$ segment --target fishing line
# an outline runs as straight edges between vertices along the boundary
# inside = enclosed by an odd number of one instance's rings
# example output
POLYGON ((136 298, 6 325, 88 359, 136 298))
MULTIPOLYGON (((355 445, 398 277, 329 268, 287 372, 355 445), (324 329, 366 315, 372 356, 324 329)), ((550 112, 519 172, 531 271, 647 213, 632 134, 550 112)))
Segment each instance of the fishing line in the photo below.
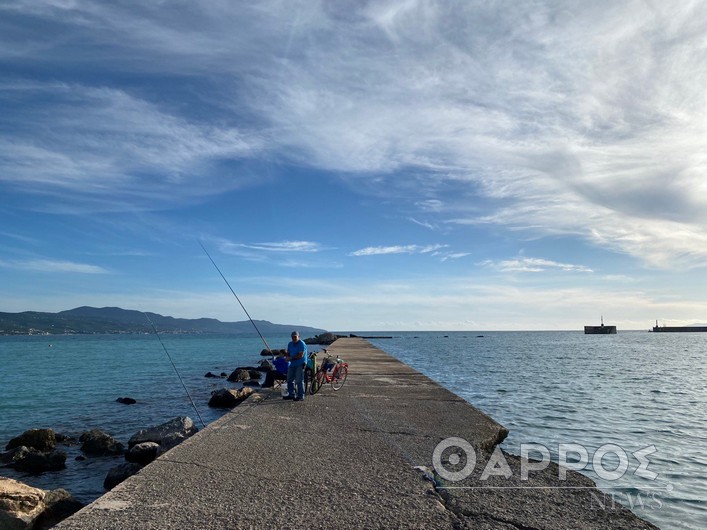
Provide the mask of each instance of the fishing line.
POLYGON ((164 350, 174 370, 183 386, 186 393, 201 423, 205 429, 206 425, 199 412, 179 372, 161 338, 154 324, 147 314, 148 313, 143 312, 164 350))
POLYGON ((200 241, 198 241, 201 247, 204 251, 229 288, 236 299, 244 311, 253 326, 258 334, 265 345, 268 351, 272 355, 274 355, 268 344, 263 336, 260 332, 257 326, 253 320, 237 295, 226 278, 221 271, 204 246, 200 241))

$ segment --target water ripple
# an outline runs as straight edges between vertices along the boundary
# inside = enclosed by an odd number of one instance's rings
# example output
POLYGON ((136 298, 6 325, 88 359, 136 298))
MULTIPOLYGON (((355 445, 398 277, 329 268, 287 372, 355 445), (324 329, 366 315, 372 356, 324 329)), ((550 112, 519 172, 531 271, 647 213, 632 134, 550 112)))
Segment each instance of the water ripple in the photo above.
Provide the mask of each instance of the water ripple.
POLYGON ((517 454, 521 443, 544 443, 556 457, 559 443, 582 443, 592 453, 604 444, 615 443, 625 450, 631 464, 629 471, 620 481, 609 482, 598 477, 589 466, 586 472, 598 485, 611 491, 619 487, 629 505, 641 491, 651 494, 656 502, 633 506, 634 511, 662 528, 707 529, 707 514, 704 501, 707 497, 707 470, 705 416, 707 397, 703 368, 707 363, 707 334, 656 334, 644 332, 627 332, 608 337, 585 336, 580 332, 483 332, 485 341, 468 339, 472 333, 445 333, 444 342, 437 333, 418 333, 412 348, 408 333, 391 340, 372 342, 439 382, 511 429, 503 448, 517 454), (652 445, 658 450, 650 456, 649 469, 659 475, 655 481, 649 481, 633 474, 639 464, 631 453, 652 445))

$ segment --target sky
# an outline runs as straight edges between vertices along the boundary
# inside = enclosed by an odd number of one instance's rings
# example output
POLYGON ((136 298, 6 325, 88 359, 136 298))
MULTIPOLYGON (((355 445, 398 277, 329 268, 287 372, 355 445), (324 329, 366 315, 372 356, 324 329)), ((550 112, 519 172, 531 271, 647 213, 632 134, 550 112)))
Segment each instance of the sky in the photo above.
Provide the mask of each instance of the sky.
POLYGON ((80 306, 115 306, 177 317, 239 321, 247 318, 200 246, 204 245, 254 319, 335 330, 578 330, 601 319, 624 330, 707 322, 707 3, 700 1, 432 1, 174 1, 6 0, 0 8, 0 312, 60 311, 80 306))

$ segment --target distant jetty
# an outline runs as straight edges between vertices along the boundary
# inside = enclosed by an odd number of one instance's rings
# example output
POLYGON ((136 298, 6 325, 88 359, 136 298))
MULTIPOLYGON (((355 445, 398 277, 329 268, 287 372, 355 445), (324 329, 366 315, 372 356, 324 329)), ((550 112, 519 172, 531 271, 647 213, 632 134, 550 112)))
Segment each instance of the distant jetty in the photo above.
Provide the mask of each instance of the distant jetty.
POLYGON ((707 326, 658 326, 657 320, 655 325, 652 330, 654 332, 666 332, 670 333, 677 332, 707 332, 707 326))
POLYGON ((601 318, 601 325, 597 326, 588 325, 590 326, 584 326, 584 334, 616 334, 617 330, 616 326, 608 326, 603 323, 603 315, 601 318))

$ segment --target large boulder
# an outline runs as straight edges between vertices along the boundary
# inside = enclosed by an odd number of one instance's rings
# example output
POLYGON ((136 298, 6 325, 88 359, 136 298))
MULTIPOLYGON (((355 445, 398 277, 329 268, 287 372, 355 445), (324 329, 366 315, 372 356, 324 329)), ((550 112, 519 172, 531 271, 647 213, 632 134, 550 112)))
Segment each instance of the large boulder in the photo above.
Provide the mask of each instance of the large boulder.
MULTIPOLYGON (((11 450, 11 461, 7 464, 18 470, 34 474, 39 474, 48 471, 57 471, 65 468, 65 462, 68 455, 63 451, 56 450, 48 452, 42 452, 30 447, 22 446, 11 450)), ((5 460, 5 455, 2 460, 5 460)))
POLYGON ((82 443, 81 450, 85 453, 92 456, 106 456, 119 455, 124 453, 124 446, 111 436, 98 429, 93 429, 83 433, 79 439, 82 443))
POLYGON ((253 393, 253 389, 249 387, 245 387, 239 390, 229 389, 220 389, 213 392, 208 404, 209 407, 216 408, 232 408, 238 405, 253 393))
POLYGON ((275 368, 274 367, 272 363, 272 362, 266 359, 262 359, 259 363, 257 370, 261 372, 267 372, 275 368))
POLYGON ((51 429, 31 429, 26 431, 22 434, 10 440, 10 441, 6 446, 6 450, 13 449, 22 446, 33 448, 39 451, 44 452, 52 451, 56 446, 56 433, 51 429))
POLYGON ((228 377, 227 381, 233 382, 249 381, 251 378, 249 371, 244 369, 235 369, 228 377))
POLYGON ((127 462, 114 467, 110 469, 104 481, 104 487, 106 490, 110 490, 128 478, 141 470, 143 466, 139 464, 127 462))
POLYGON ((173 419, 163 424, 138 431, 136 434, 131 437, 128 443, 129 448, 144 442, 154 442, 160 445, 161 449, 165 451, 170 448, 196 433, 198 429, 189 417, 184 416, 173 419))
POLYGON ((62 489, 49 491, 38 489, 8 478, 0 477, 0 527, 4 530, 22 530, 41 527, 48 528, 79 510, 83 505, 72 497, 69 493, 62 489))
POLYGON ((47 491, 44 500, 46 508, 37 520, 36 527, 44 529, 53 527, 61 521, 69 517, 85 506, 82 503, 74 498, 69 492, 63 489, 47 491))
POLYGON ((8 530, 22 530, 32 528, 36 520, 46 507, 44 500, 46 493, 45 491, 8 478, 0 477, 0 528, 8 530))
POLYGON ((154 442, 145 442, 134 445, 125 455, 125 459, 129 462, 136 463, 144 466, 153 461, 160 453, 161 446, 154 442))

